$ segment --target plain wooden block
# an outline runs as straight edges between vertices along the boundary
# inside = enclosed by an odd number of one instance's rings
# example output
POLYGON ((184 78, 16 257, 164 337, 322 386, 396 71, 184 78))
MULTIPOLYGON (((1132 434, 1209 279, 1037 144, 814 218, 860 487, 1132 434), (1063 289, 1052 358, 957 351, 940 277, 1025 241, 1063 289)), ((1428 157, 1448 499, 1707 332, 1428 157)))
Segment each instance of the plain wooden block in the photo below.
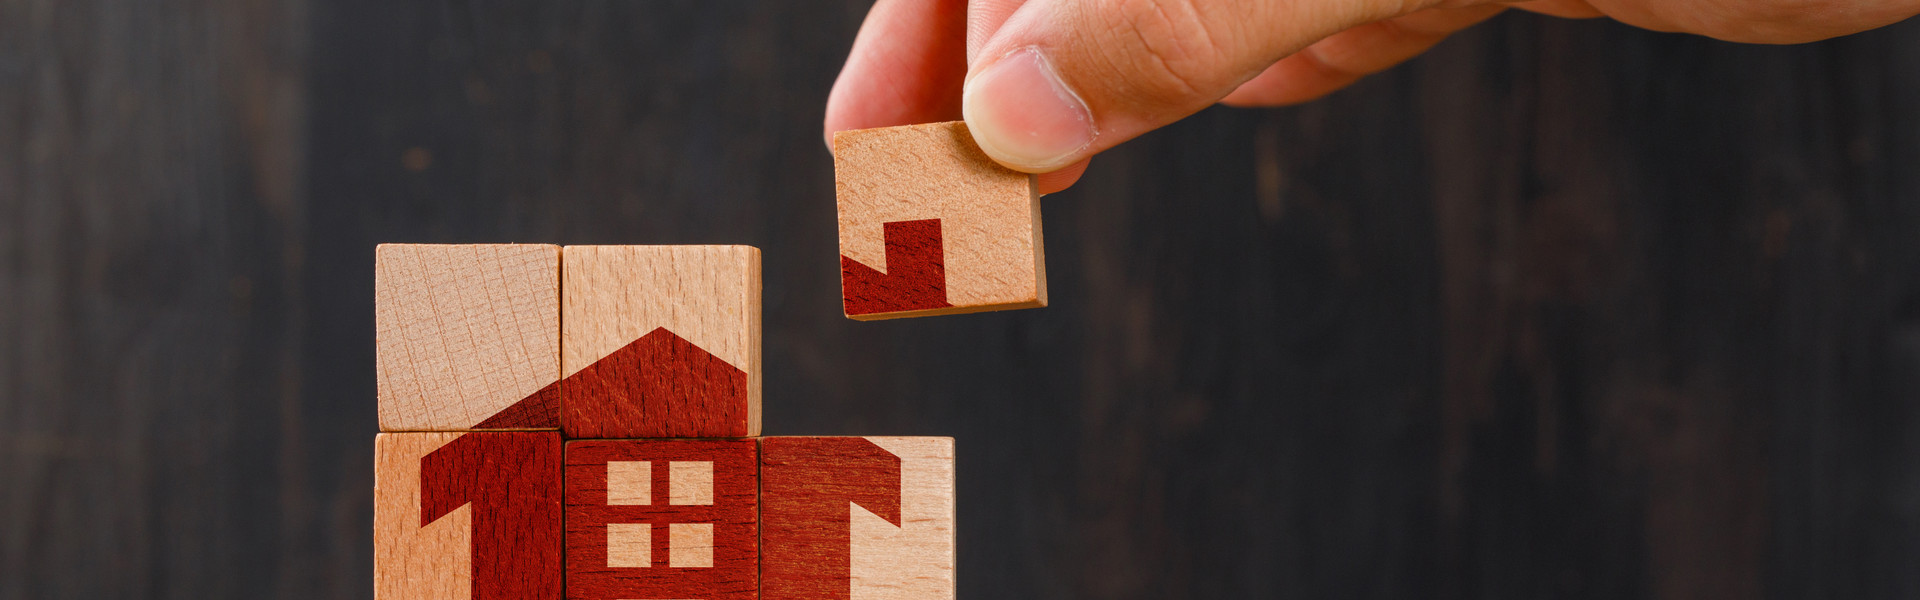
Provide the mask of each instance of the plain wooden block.
POLYGON ((763 437, 761 453, 761 600, 951 600, 955 595, 955 480, 953 439, 941 437, 763 437))
POLYGON ((1040 307, 1047 305, 1039 200, 1033 176, 1007 169, 990 160, 975 144, 963 121, 837 132, 833 137, 845 314, 853 319, 868 320, 1040 307))
POLYGON ((653 438, 746 437, 760 434, 761 278, 759 249, 748 246, 570 246, 563 249, 564 325, 561 362, 564 372, 561 427, 568 438, 653 438))
POLYGON ((732 440, 583 440, 567 442, 565 461, 566 543, 566 596, 570 599, 655 599, 754 600, 758 595, 758 472, 756 439, 732 440))
POLYGON ((559 427, 559 394, 554 384, 560 375, 560 247, 551 245, 452 245, 382 244, 376 250, 375 280, 378 376, 378 414, 381 431, 442 431, 554 429, 559 427))
POLYGON ((423 432, 378 434, 375 443, 375 485, 374 576, 376 600, 480 600, 557 599, 562 595, 561 440, 558 432, 423 432))

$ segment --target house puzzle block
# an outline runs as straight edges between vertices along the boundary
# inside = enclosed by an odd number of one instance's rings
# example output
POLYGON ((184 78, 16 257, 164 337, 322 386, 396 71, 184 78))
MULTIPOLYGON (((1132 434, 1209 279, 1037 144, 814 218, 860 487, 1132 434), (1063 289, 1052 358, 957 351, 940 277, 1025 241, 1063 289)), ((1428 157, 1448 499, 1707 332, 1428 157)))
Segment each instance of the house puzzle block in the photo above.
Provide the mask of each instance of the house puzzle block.
POLYGON ((951 437, 759 437, 760 267, 758 250, 743 246, 485 246, 383 245, 376 254, 381 430, 375 440, 375 597, 380 600, 517 599, 744 600, 790 598, 952 599, 954 592, 954 463, 951 437))
POLYGON ((761 554, 762 600, 846 600, 852 598, 883 600, 951 598, 954 590, 954 466, 953 439, 936 437, 767 437, 761 441, 761 554))
POLYGON ((560 370, 560 247, 551 245, 448 245, 384 244, 376 249, 375 281, 378 375, 378 414, 381 431, 459 431, 501 429, 554 429, 559 427, 559 403, 555 386, 560 370))
POLYGON ((568 377, 562 385, 563 404, 561 426, 569 438, 747 437, 760 434, 761 278, 759 250, 749 246, 568 246, 564 253, 564 309, 561 362, 568 377))
POLYGON ((378 434, 375 444, 375 597, 382 600, 420 600, 449 597, 494 600, 559 598, 561 590, 561 441, 558 432, 416 432, 378 434))
POLYGON ((858 321, 1040 307, 1048 304, 1039 204, 1035 177, 994 164, 975 144, 963 121, 837 132, 833 139, 845 315, 858 321))
POLYGON ((580 440, 567 443, 565 474, 567 559, 566 574, 567 598, 585 600, 704 598, 715 600, 751 600, 759 595, 757 442, 752 439, 723 440, 580 440))

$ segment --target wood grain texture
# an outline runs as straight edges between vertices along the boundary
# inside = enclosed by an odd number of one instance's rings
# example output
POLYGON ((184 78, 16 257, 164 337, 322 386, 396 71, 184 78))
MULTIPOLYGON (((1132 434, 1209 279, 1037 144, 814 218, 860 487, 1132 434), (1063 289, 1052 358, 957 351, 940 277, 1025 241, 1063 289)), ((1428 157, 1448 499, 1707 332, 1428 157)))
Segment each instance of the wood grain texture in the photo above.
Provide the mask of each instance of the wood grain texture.
MULTIPOLYGON (((925 592, 936 598, 952 596, 951 440, 946 440, 946 466, 918 464, 912 482, 928 486, 913 493, 946 496, 946 500, 916 498, 918 523, 904 528, 907 502, 905 458, 864 437, 771 437, 761 440, 761 600, 847 600, 851 598, 902 598, 925 592), (941 549, 937 529, 943 507, 947 514, 946 545, 941 549), (906 537, 885 536, 872 521, 901 530, 906 537), (856 563, 862 579, 854 580, 856 563), (857 539, 854 523, 861 523, 857 539)), ((938 443, 918 444, 895 439, 893 446, 914 451, 922 461, 939 454, 938 443)))
POLYGON ((648 523, 608 523, 606 527, 606 567, 611 568, 639 568, 652 566, 653 526, 648 523))
POLYGON ((566 597, 572 600, 650 599, 753 600, 759 593, 757 440, 743 440, 583 440, 567 442, 565 476, 566 502, 566 597), (692 463, 710 464, 703 482, 711 484, 707 504, 674 503, 666 494, 652 494, 653 505, 608 503, 609 463, 649 461, 655 490, 685 489, 687 484, 674 482, 674 476, 698 471, 692 463), (622 532, 611 525, 644 523, 650 540, 637 540, 638 527, 622 532), (643 558, 651 564, 628 567, 643 558), (644 552, 634 545, 650 543, 644 552))
POLYGON ((748 246, 570 246, 564 249, 565 299, 562 363, 568 375, 563 386, 562 429, 572 438, 746 437, 760 432, 761 282, 759 249, 748 246))
POLYGON ((962 121, 838 132, 833 137, 845 314, 853 319, 866 320, 1040 307, 1048 304, 1039 204, 1032 176, 1006 169, 991 161, 976 146, 962 121), (933 302, 923 280, 935 269, 927 262, 937 255, 944 278, 944 302, 933 302), (894 224, 938 219, 937 235, 930 237, 923 231, 889 228, 894 224), (893 265, 901 258, 912 258, 911 264, 893 265))
POLYGON ((669 552, 668 567, 677 569, 684 568, 708 569, 713 567, 714 541, 714 523, 673 523, 668 526, 668 542, 669 552))
POLYGON ((421 523, 421 458, 464 434, 459 432, 381 433, 375 438, 374 527, 374 599, 379 600, 469 600, 473 597, 472 542, 472 505, 462 506, 426 524, 421 523))
POLYGON ((863 318, 873 314, 939 310, 953 307, 947 295, 941 219, 889 222, 883 226, 888 271, 881 272, 845 256, 841 257, 844 304, 846 314, 863 318))
POLYGON ((652 505, 652 472, 653 466, 650 461, 610 461, 607 466, 606 483, 606 491, 607 503, 611 505, 652 505))
POLYGON ((749 374, 660 327, 580 370, 562 381, 564 411, 561 422, 569 438, 741 437, 756 433, 749 374))
POLYGON ((897 524, 869 511, 852 511, 850 531, 850 600, 953 600, 956 596, 956 464, 953 437, 878 437, 870 436, 865 439, 900 459, 900 517, 897 524))
POLYGON ((551 245, 521 244, 458 245, 381 244, 376 252, 375 273, 379 416, 382 431, 462 431, 478 429, 557 429, 558 405, 548 387, 559 379, 560 291, 560 247, 551 245))
POLYGON ((497 600, 559 598, 562 592, 560 463, 562 447, 558 432, 492 432, 432 433, 382 433, 376 438, 375 547, 375 595, 382 600, 497 600))
POLYGON ((1510 11, 1325 101, 1279 110, 1212 109, 1103 153, 1076 187, 1046 198, 1051 307, 962 317, 854 323, 842 316, 832 165, 819 131, 824 99, 872 2, 394 2, 383 0, 0 1, 0 544, 0 598, 362 599, 371 596, 375 407, 374 248, 379 242, 749 243, 765 251, 767 433, 952 435, 961 440, 960 588, 981 599, 1345 598, 1614 600, 1648 598, 1903 599, 1920 589, 1920 524, 1911 509, 1920 469, 1920 168, 1920 21, 1823 43, 1759 48, 1510 11))

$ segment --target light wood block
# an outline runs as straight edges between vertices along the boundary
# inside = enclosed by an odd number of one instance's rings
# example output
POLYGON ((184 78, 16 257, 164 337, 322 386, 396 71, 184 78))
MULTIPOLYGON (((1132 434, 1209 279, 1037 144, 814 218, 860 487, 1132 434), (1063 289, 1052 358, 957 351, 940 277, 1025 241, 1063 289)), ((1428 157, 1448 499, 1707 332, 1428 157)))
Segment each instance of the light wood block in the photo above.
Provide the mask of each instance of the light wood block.
POLYGON ((560 476, 562 443, 558 432, 422 432, 378 434, 375 441, 375 474, 374 587, 376 600, 470 600, 559 599, 562 593, 560 476))
POLYGON ((559 398, 556 383, 560 373, 560 247, 551 245, 450 245, 382 244, 376 250, 375 282, 378 376, 378 414, 381 431, 442 431, 556 429, 559 425, 559 398))
POLYGON ((756 600, 759 591, 757 440, 585 440, 566 443, 566 598, 582 600, 625 599, 756 600), (638 471, 618 465, 647 462, 651 490, 674 490, 671 494, 649 493, 650 503, 614 502, 617 479, 638 471), (695 492, 691 488, 703 485, 708 489, 695 492))
POLYGON ((774 437, 761 439, 761 600, 951 600, 955 595, 955 480, 953 439, 940 437, 774 437))
POLYGON ((571 246, 564 248, 564 311, 561 362, 567 376, 562 385, 562 428, 568 438, 649 438, 746 437, 760 434, 761 278, 759 249, 748 246, 571 246))
POLYGON ((838 132, 833 136, 845 313, 852 319, 868 320, 1040 307, 1047 304, 1039 199, 1033 176, 1004 168, 987 157, 974 143, 963 121, 838 132))

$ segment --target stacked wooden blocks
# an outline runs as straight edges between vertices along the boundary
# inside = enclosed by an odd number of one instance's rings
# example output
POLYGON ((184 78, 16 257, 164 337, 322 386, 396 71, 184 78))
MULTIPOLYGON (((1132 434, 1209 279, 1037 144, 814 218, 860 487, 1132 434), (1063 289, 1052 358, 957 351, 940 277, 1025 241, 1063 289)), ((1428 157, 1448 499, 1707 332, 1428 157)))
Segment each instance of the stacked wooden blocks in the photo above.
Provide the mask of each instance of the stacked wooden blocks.
POLYGON ((756 248, 730 246, 382 245, 376 261, 380 428, 376 441, 375 591, 380 600, 468 599, 801 600, 869 598, 891 600, 952 598, 954 594, 954 453, 950 437, 760 437, 760 260, 756 248))

